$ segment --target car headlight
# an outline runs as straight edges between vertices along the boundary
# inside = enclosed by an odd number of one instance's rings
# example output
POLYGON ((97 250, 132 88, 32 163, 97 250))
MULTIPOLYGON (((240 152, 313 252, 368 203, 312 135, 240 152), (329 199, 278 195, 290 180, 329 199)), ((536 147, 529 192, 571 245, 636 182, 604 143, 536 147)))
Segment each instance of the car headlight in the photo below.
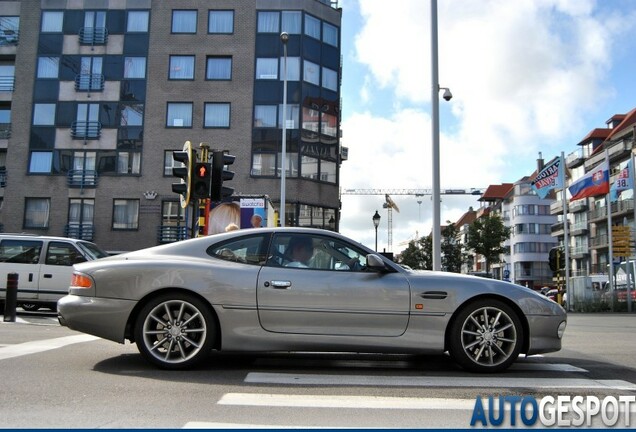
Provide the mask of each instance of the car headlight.
POLYGON ((559 339, 561 339, 565 331, 566 325, 566 321, 562 321, 559 325, 558 327, 557 334, 559 339))

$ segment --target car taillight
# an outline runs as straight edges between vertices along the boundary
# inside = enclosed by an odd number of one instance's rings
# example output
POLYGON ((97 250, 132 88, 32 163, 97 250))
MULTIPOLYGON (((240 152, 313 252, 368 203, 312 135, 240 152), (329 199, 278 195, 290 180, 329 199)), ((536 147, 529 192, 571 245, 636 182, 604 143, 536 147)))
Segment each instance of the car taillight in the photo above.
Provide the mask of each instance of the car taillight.
POLYGON ((75 288, 91 288, 92 286, 92 280, 87 276, 82 274, 76 273, 75 272, 72 276, 71 282, 71 286, 75 288))

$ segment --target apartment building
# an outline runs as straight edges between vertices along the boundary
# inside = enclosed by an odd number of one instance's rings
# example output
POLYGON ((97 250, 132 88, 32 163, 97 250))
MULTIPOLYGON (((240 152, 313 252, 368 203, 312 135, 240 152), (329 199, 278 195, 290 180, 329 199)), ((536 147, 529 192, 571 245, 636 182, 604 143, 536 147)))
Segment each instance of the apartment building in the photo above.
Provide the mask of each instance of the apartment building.
POLYGON ((341 11, 336 2, 325 0, 181 1, 121 0, 0 0, 0 222, 2 231, 60 235, 91 240, 108 250, 132 250, 185 238, 187 215, 172 190, 173 150, 181 150, 187 140, 197 149, 200 142, 235 155, 233 187, 236 194, 269 196, 275 206, 279 206, 282 145, 282 131, 286 129, 286 224, 339 229, 339 173, 343 152, 340 145, 341 11), (287 88, 286 112, 282 112, 285 83, 287 88), (281 40, 281 31, 290 34, 285 46, 281 40))

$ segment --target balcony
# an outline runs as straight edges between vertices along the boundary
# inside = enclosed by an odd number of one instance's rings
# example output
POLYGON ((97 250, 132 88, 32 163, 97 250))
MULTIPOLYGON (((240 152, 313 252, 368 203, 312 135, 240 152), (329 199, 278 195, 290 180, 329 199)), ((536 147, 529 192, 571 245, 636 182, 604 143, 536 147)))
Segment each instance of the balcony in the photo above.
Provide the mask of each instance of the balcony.
POLYGON ((629 212, 630 216, 633 212, 634 207, 634 203, 633 199, 628 199, 626 200, 620 200, 612 203, 611 206, 612 212, 612 216, 619 216, 629 212))
POLYGON ((558 222, 552 225, 551 226, 551 234, 553 237, 556 236, 560 236, 564 235, 564 223, 562 222, 558 222))
POLYGON ((0 46, 17 45, 19 40, 19 30, 15 29, 0 29, 0 46))
POLYGON ((11 136, 11 124, 9 123, 0 123, 0 139, 9 139, 11 136))
POLYGON ((0 188, 2 188, 6 187, 7 179, 7 172, 6 167, 0 167, 0 188))
POLYGON ((572 225, 570 229, 570 234, 573 236, 583 235, 587 233, 588 231, 588 225, 587 221, 583 221, 585 222, 579 222, 572 224, 572 225))
POLYGON ((589 247, 593 249, 603 248, 607 248, 608 246, 608 236, 605 234, 602 235, 590 238, 589 243, 589 247))
POLYGON ((12 92, 14 91, 15 81, 15 76, 11 75, 2 75, 4 76, 0 76, 0 91, 3 92, 12 92))
POLYGON ((103 45, 107 44, 108 40, 108 31, 106 28, 98 27, 84 27, 79 30, 79 41, 81 45, 103 45))
POLYGON ((71 128, 71 136, 75 139, 98 139, 101 134, 101 123, 97 121, 77 121, 72 123, 71 128))
POLYGON ((586 246, 579 246, 575 247, 572 247, 570 251, 570 258, 573 259, 580 259, 584 258, 589 255, 589 248, 586 246))
POLYGON ((566 158, 566 164, 567 168, 574 168, 579 166, 584 163, 588 153, 586 149, 581 148, 569 154, 566 158))
POLYGON ((67 178, 67 183, 68 187, 73 188, 96 188, 98 181, 98 176, 97 171, 93 170, 69 170, 67 178))
POLYGON ((563 212, 563 205, 562 200, 558 200, 550 204, 550 213, 551 215, 555 215, 562 214, 563 212))
POLYGON ((572 213, 578 213, 587 210, 588 207, 586 199, 580 199, 575 201, 574 201, 569 204, 569 212, 572 213))
POLYGON ((592 210, 588 213, 588 220, 591 222, 606 218, 607 218, 607 212, 606 207, 599 207, 599 208, 592 210))
POLYGON ((65 226, 64 231, 64 236, 71 238, 84 240, 89 241, 93 241, 94 233, 94 228, 93 224, 70 224, 65 226))
POLYGON ((75 79, 75 90, 85 92, 100 92, 104 90, 104 76, 101 74, 78 74, 75 79))
POLYGON ((157 236, 157 240, 159 244, 171 243, 174 242, 187 239, 187 226, 171 226, 163 225, 158 227, 157 236))

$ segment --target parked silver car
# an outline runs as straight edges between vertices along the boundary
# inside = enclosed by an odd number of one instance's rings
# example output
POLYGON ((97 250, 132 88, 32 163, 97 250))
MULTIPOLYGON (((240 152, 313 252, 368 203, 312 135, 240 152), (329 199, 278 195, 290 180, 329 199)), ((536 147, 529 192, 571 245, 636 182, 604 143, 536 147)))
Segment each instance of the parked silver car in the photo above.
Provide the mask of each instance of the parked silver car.
POLYGON ((559 305, 526 288, 502 281, 440 272, 410 271, 337 233, 316 229, 290 228, 257 228, 236 231, 169 244, 76 265, 69 294, 57 302, 60 323, 76 330, 121 343, 127 339, 136 343, 142 355, 157 366, 169 369, 186 368, 205 359, 211 350, 238 351, 306 351, 400 353, 449 353, 458 364, 471 371, 493 372, 505 369, 522 353, 533 354, 560 350, 567 315, 559 305))

